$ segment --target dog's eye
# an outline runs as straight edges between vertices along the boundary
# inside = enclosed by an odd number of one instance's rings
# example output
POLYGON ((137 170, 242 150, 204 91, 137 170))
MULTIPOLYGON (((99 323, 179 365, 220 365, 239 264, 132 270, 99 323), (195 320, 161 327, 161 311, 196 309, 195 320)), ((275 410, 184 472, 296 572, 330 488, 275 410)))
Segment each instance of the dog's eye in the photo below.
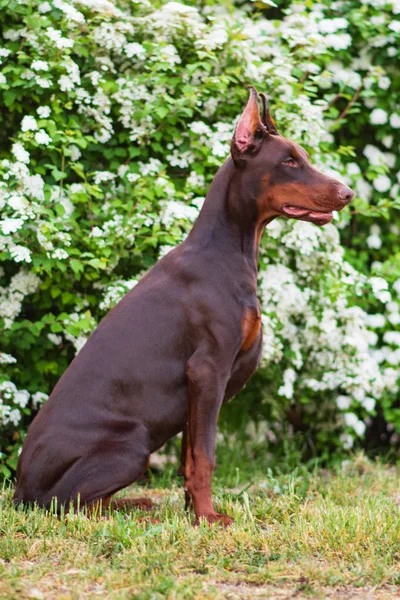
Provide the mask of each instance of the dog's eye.
POLYGON ((294 159, 292 158, 290 158, 283 162, 284 165, 291 167, 298 167, 298 165, 294 159))

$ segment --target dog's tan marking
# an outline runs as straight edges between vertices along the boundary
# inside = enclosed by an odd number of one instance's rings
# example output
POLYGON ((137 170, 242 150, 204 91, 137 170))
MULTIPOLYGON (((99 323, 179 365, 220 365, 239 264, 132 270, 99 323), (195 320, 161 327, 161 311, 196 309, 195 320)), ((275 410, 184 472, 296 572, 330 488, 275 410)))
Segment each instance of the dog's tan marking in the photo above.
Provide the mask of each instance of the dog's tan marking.
POLYGON ((242 343, 241 350, 247 350, 253 345, 257 338, 259 334, 261 327, 261 318, 259 310, 255 308, 250 308, 246 307, 243 315, 241 323, 242 337, 242 343))

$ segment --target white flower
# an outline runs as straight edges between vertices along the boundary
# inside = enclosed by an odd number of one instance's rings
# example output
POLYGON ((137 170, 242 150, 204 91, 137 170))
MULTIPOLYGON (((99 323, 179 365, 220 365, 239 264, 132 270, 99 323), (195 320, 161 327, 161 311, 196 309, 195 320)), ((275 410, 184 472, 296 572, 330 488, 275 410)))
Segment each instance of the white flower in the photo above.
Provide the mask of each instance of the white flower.
POLYGON ((48 71, 49 67, 48 63, 45 61, 39 60, 35 60, 31 65, 31 69, 38 71, 48 71))
POLYGON ((194 207, 186 205, 182 202, 172 201, 164 203, 164 209, 162 210, 161 217, 162 222, 167 226, 173 224, 175 220, 180 219, 186 219, 192 222, 197 218, 198 214, 198 209, 194 207))
POLYGON ((33 394, 32 399, 34 409, 37 409, 39 405, 43 403, 48 399, 48 395, 42 392, 35 392, 37 393, 33 394))
POLYGON ((63 249, 56 249, 52 254, 52 258, 62 260, 68 258, 69 256, 68 252, 67 252, 63 249))
POLYGON ((15 384, 10 381, 3 381, 0 385, 0 391, 5 399, 9 400, 12 399, 17 390, 15 384))
POLYGON ((366 314, 364 319, 367 326, 375 329, 376 328, 381 328, 385 326, 386 320, 384 316, 384 315, 377 313, 379 314, 366 314))
POLYGON ((44 200, 44 181, 41 176, 42 175, 37 174, 32 176, 29 175, 24 178, 25 186, 25 193, 33 199, 44 200))
POLYGON ((0 352, 0 364, 13 364, 17 362, 17 360, 11 355, 4 353, 0 352))
POLYGON ((40 282, 40 280, 36 275, 31 272, 24 269, 22 269, 12 277, 11 281, 9 286, 11 290, 19 292, 24 295, 30 294, 36 291, 40 282))
POLYGON ((341 50, 346 48, 351 45, 352 39, 350 35, 346 33, 336 34, 335 33, 326 35, 324 39, 327 46, 334 48, 336 50, 341 50))
POLYGON ((51 113, 51 111, 50 107, 46 106, 42 106, 37 109, 37 112, 39 116, 39 117, 44 119, 49 117, 51 113))
POLYGON ((175 64, 179 64, 181 63, 181 59, 177 50, 175 46, 171 44, 168 45, 160 48, 160 59, 166 62, 171 66, 174 66, 175 64))
POLYGON ((384 279, 381 277, 371 277, 370 280, 369 280, 375 294, 380 291, 383 290, 388 290, 388 282, 384 279))
POLYGON ((370 185, 366 180, 361 177, 357 180, 356 184, 356 188, 357 192, 360 197, 365 199, 369 199, 371 196, 372 187, 370 185))
POLYGON ((145 58, 146 54, 145 48, 140 44, 135 42, 127 44, 124 48, 124 50, 128 58, 136 57, 140 60, 143 60, 145 58))
POLYGON ((354 430, 358 436, 362 436, 365 432, 366 427, 364 423, 358 419, 358 417, 353 413, 344 413, 344 418, 346 425, 354 429, 354 430))
POLYGON ((50 2, 44 2, 40 4, 39 3, 38 10, 41 13, 45 13, 51 11, 52 6, 48 3, 50 2))
POLYGON ((393 14, 399 14, 400 12, 400 0, 392 0, 391 4, 392 6, 392 10, 393 14))
POLYGON ((360 437, 364 435, 366 428, 366 426, 364 422, 360 420, 358 420, 356 424, 353 427, 354 430, 356 434, 360 437))
POLYGON ((213 143, 212 148, 212 153, 214 156, 221 157, 226 157, 229 152, 229 144, 225 143, 223 143, 219 140, 215 140, 213 143))
POLYGON ((104 231, 100 228, 96 226, 92 228, 89 234, 90 237, 95 237, 93 238, 99 237, 99 238, 104 236, 104 231))
POLYGON ((210 127, 203 122, 201 121, 196 121, 189 124, 189 129, 194 133, 200 135, 205 135, 207 136, 211 134, 211 130, 210 127))
POLYGON ((14 395, 13 402, 22 408, 26 407, 29 401, 30 395, 28 391, 26 390, 18 390, 14 395))
POLYGON ((18 213, 24 213, 28 205, 28 201, 22 196, 17 194, 13 194, 8 197, 7 203, 12 209, 18 213))
POLYGON ((396 292, 399 297, 400 295, 400 279, 397 279, 395 283, 393 284, 393 288, 395 292, 396 292))
POLYGON ((60 345, 62 342, 62 336, 54 334, 55 333, 48 333, 47 336, 49 340, 50 341, 54 344, 56 345, 60 345))
POLYGON ((400 115, 396 113, 393 113, 390 117, 390 123, 391 127, 395 129, 400 128, 400 115))
POLYGON ((37 130, 38 126, 35 118, 31 116, 25 116, 22 121, 21 124, 21 128, 23 132, 37 130))
POLYGON ((388 321, 394 326, 396 326, 400 324, 400 313, 398 312, 394 313, 390 313, 388 316, 388 321))
POLYGON ((389 77, 383 76, 378 78, 378 87, 385 90, 389 88, 391 84, 391 81, 389 77))
POLYGON ((360 168, 358 164, 353 162, 347 164, 347 171, 348 175, 352 176, 353 175, 359 175, 361 171, 360 172, 360 168))
POLYGON ((129 166, 124 164, 121 164, 118 168, 118 172, 117 170, 118 176, 122 178, 126 174, 129 169, 129 166))
POLYGON ((388 119, 388 115, 386 111, 382 109, 378 108, 376 108, 371 112, 370 117, 370 122, 375 125, 384 124, 386 123, 388 119))
POLYGON ((136 173, 128 173, 127 178, 129 182, 133 183, 139 179, 140 179, 140 175, 136 173))
POLYGON ((4 39, 8 39, 9 40, 14 41, 18 40, 21 36, 21 32, 24 30, 18 29, 8 29, 3 31, 3 35, 4 39))
POLYGON ((389 332, 385 332, 383 338, 385 343, 400 346, 400 332, 392 331, 387 331, 389 332))
POLYGON ((30 155, 29 154, 24 148, 21 143, 18 142, 13 144, 12 148, 12 152, 16 158, 16 159, 22 163, 29 163, 30 159, 30 155))
POLYGON ((60 86, 61 91, 69 91, 73 90, 75 86, 74 82, 70 76, 66 75, 62 75, 59 79, 58 82, 60 86))
POLYGON ((94 173, 94 182, 97 186, 101 183, 115 179, 116 175, 110 172, 106 171, 98 171, 94 173))
POLYGON ((378 336, 375 332, 369 331, 368 330, 366 337, 367 341, 369 346, 376 346, 376 345, 378 342, 378 336))
POLYGON ((352 436, 348 434, 344 433, 340 435, 340 442, 341 442, 344 449, 351 449, 353 446, 354 442, 352 436))
POLYGON ((350 407, 351 403, 351 397, 347 396, 341 395, 336 398, 336 403, 337 407, 341 410, 346 410, 350 407))
POLYGON ((376 403, 375 399, 370 397, 365 397, 361 402, 362 406, 368 411, 366 412, 371 412, 374 410, 376 403))
POLYGON ((333 33, 339 29, 347 28, 349 22, 343 18, 329 18, 323 19, 318 23, 318 28, 320 32, 324 34, 329 33, 333 33))
POLYGON ((200 211, 204 203, 205 199, 204 197, 196 197, 192 199, 191 204, 193 205, 200 211))
POLYGON ((384 24, 385 22, 385 15, 376 15, 378 16, 373 16, 370 18, 370 22, 376 26, 379 26, 384 24))
POLYGON ((379 235, 373 234, 371 234, 367 239, 366 241, 369 248, 377 249, 381 248, 382 244, 382 241, 379 235))
POLYGON ((130 280, 118 280, 114 282, 108 286, 102 302, 101 302, 99 306, 101 310, 109 309, 114 305, 131 289, 139 282, 135 279, 130 280))
POLYGON ((85 189, 83 185, 79 183, 75 183, 71 184, 69 189, 70 189, 71 194, 81 193, 85 193, 85 189))
POLYGON ((394 168, 396 161, 396 155, 390 152, 385 152, 386 164, 390 169, 394 168))
POLYGON ((389 190, 391 186, 391 181, 389 177, 385 175, 381 174, 375 178, 373 182, 373 186, 377 191, 381 192, 385 192, 389 190))
POLYGON ((17 426, 19 423, 21 419, 21 414, 19 410, 17 409, 12 409, 8 415, 6 423, 11 423, 15 426, 17 426))
POLYGON ((391 301, 391 295, 389 291, 382 291, 375 294, 378 300, 379 300, 383 303, 386 303, 391 301))
POLYGON ((14 233, 19 230, 22 226, 24 222, 25 221, 21 218, 6 218, 0 221, 0 228, 2 232, 6 235, 10 233, 14 233))
POLYGON ((172 250, 176 247, 175 246, 167 245, 162 245, 164 246, 160 246, 158 256, 159 260, 160 259, 170 252, 172 250))
POLYGON ((31 254, 30 250, 24 247, 19 245, 15 245, 10 249, 10 253, 15 262, 31 262, 31 254))
POLYGON ((210 31, 204 36, 196 41, 196 46, 210 50, 214 50, 223 46, 228 40, 228 34, 225 26, 221 22, 212 27, 210 31))
POLYGON ((3 85, 7 83, 7 80, 5 76, 3 75, 5 74, 0 73, 0 85, 3 85))
POLYGON ((76 145, 71 145, 69 148, 69 149, 71 153, 70 157, 73 162, 77 161, 81 157, 81 153, 79 149, 76 145))
POLYGON ((55 44, 57 48, 61 49, 66 48, 70 48, 72 47, 74 43, 72 39, 67 39, 69 38, 62 37, 62 32, 51 27, 48 27, 46 31, 46 32, 48 36, 55 44))
POLYGON ((38 86, 44 89, 46 89, 50 87, 51 85, 51 80, 39 77, 36 81, 37 85, 38 86))
POLYGON ((175 149, 172 154, 166 157, 171 166, 176 166, 180 168, 184 168, 188 167, 191 159, 191 155, 190 151, 181 152, 175 149))
POLYGON ((369 144, 367 144, 363 150, 364 155, 367 157, 371 164, 375 166, 384 165, 386 164, 385 157, 384 153, 374 146, 369 144))
POLYGON ((98 131, 97 130, 94 134, 95 139, 100 143, 106 143, 111 139, 112 133, 112 129, 109 129, 103 128, 98 131))
POLYGON ((140 172, 143 176, 152 175, 158 174, 162 167, 162 163, 157 159, 151 158, 147 164, 140 162, 139 161, 139 166, 140 172))
POLYGON ((73 22, 80 23, 84 23, 85 21, 83 14, 78 11, 69 3, 65 2, 61 0, 53 0, 54 6, 63 12, 66 16, 68 20, 73 22))
POLYGON ((388 28, 393 31, 397 33, 399 33, 400 31, 400 22, 395 20, 390 23, 389 22, 388 28))
POLYGON ((204 187, 205 183, 205 179, 203 175, 201 175, 194 171, 191 171, 186 181, 187 185, 191 188, 204 187))
POLYGON ((399 304, 397 302, 393 301, 391 302, 390 302, 386 305, 386 309, 388 312, 395 313, 399 312, 400 308, 399 304))
POLYGON ((331 68, 334 73, 333 77, 333 81, 337 83, 342 83, 354 89, 356 89, 360 87, 362 80, 360 75, 358 72, 347 69, 341 68, 343 67, 336 68, 334 63, 331 68))
POLYGON ((51 137, 42 129, 40 129, 35 135, 35 139, 38 144, 47 146, 51 141, 51 137))
POLYGON ((294 391, 294 383, 296 379, 296 372, 290 368, 285 370, 283 377, 283 384, 278 390, 278 394, 285 397, 289 399, 293 397, 294 391))

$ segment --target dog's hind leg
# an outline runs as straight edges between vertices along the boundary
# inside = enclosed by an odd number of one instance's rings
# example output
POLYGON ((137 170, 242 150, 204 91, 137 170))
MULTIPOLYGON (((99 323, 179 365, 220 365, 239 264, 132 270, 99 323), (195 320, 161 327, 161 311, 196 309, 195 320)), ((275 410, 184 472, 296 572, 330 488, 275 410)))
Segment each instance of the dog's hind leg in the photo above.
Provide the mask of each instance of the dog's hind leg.
POLYGON ((110 497, 119 490, 128 486, 140 477, 147 468, 149 458, 147 430, 142 426, 138 425, 130 439, 125 434, 122 439, 114 438, 104 439, 82 456, 56 483, 46 494, 47 498, 43 504, 48 506, 53 498, 56 497, 58 508, 63 505, 67 508, 71 502, 76 506, 92 508, 102 500, 108 505, 110 497))

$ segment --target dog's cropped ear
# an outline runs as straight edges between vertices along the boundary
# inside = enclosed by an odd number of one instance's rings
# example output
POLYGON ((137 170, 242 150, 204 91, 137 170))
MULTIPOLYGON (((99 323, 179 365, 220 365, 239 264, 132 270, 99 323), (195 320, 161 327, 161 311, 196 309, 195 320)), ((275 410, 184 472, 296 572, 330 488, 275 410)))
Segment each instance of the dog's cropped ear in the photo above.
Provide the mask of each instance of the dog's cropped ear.
POLYGON ((263 108, 262 116, 261 120, 263 124, 267 129, 270 134, 276 135, 280 134, 276 128, 275 123, 273 119, 270 114, 267 97, 262 93, 259 94, 262 100, 263 108))
POLYGON ((231 148, 232 157, 235 162, 243 158, 246 153, 253 153, 257 152, 264 138, 268 135, 268 131, 261 121, 258 102, 258 95, 256 90, 253 86, 249 86, 250 94, 249 100, 237 124, 232 141, 231 148))

